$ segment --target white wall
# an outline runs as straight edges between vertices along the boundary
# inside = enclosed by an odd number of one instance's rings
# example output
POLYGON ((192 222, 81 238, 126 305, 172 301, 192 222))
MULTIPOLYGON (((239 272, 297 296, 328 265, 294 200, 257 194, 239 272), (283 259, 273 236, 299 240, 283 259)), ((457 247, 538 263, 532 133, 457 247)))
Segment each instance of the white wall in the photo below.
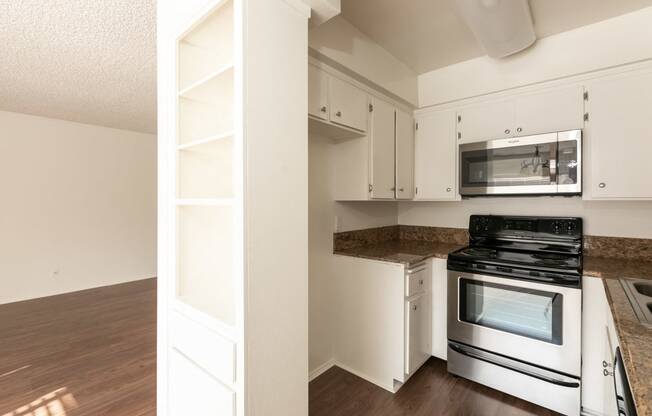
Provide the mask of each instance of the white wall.
POLYGON ((0 112, 2 135, 0 142, 0 188, 2 192, 3 208, 0 217, 0 283, 0 304, 147 278, 156 277, 156 137, 152 135, 8 112, 0 112))
POLYGON ((332 60, 385 89, 389 92, 416 106, 417 102, 417 74, 372 40, 347 21, 340 15, 311 30, 309 34, 309 46, 320 54, 332 60))
POLYGON ((652 31, 649 26, 652 19, 652 6, 641 10, 538 40, 534 47, 506 59, 497 60, 485 56, 446 67, 420 75, 418 79, 419 97, 419 106, 424 107, 490 93, 597 70, 652 58, 652 31))
POLYGON ((584 233, 591 235, 642 238, 652 238, 652 202, 637 201, 633 202, 615 201, 583 201, 579 198, 549 197, 534 197, 530 198, 477 198, 455 202, 399 202, 398 220, 400 224, 468 228, 469 215, 476 214, 552 216, 578 216, 584 218, 584 233))

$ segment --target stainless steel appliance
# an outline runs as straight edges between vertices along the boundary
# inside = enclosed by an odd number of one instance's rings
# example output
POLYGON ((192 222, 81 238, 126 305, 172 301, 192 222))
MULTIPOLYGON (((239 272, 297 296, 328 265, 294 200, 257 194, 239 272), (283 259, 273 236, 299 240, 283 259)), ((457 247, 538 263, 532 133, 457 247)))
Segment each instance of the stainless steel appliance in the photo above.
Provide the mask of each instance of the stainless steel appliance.
POLYGON ((448 260, 448 371, 567 415, 580 415, 581 331, 582 219, 575 218, 471 216, 469 225, 470 245, 450 254, 448 260))
POLYGON ((459 145, 459 171, 460 195, 465 196, 486 196, 534 194, 545 195, 553 194, 578 195, 582 193, 582 130, 568 131, 513 138, 492 140, 459 145))

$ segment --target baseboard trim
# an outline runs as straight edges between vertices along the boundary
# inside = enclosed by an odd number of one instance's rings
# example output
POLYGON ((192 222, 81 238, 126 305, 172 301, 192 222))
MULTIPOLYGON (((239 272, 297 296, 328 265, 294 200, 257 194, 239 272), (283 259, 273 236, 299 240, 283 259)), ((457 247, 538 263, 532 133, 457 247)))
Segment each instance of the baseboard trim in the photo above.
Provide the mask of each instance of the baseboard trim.
POLYGON ((382 388, 392 393, 394 393, 398 390, 394 388, 394 383, 389 386, 365 374, 351 368, 337 361, 335 361, 334 365, 350 373, 382 388))
POLYGON ((312 381, 328 370, 332 367, 336 365, 335 360, 333 359, 329 359, 329 360, 325 362, 309 373, 309 381, 312 381))

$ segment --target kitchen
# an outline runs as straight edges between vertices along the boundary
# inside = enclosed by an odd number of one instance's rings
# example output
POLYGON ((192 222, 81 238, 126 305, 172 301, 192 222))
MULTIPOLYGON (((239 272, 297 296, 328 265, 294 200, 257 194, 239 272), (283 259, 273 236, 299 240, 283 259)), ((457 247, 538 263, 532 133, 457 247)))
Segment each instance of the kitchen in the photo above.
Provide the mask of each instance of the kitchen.
MULTIPOLYGON (((461 392, 467 400, 447 408, 427 407, 430 399, 420 395, 401 408, 401 391, 413 391, 435 367, 448 380, 467 379, 506 394, 496 401, 514 396, 538 406, 522 414, 644 415, 652 411, 648 345, 652 339, 649 316, 652 258, 650 137, 652 74, 649 28, 643 22, 652 16, 651 8, 594 21, 537 39, 534 45, 503 58, 482 57, 454 62, 417 76, 414 89, 408 81, 410 68, 380 48, 378 44, 399 55, 399 45, 413 68, 427 59, 408 59, 428 45, 427 39, 408 47, 408 35, 392 44, 392 30, 420 11, 399 11, 399 5, 386 2, 374 9, 370 2, 343 2, 343 15, 310 31, 309 100, 309 201, 311 414, 403 414, 409 408, 432 414, 500 414, 500 410, 478 411, 469 392, 461 392), (345 395, 345 387, 334 387, 343 370, 393 396, 345 395), (397 410, 381 412, 379 402, 397 410), (396 15, 398 23, 382 25, 396 15)), ((535 28, 573 10, 549 7, 530 1, 535 28)), ((463 21, 475 32, 483 26, 470 18, 463 21)), ((436 41, 429 55, 446 54, 436 41)))

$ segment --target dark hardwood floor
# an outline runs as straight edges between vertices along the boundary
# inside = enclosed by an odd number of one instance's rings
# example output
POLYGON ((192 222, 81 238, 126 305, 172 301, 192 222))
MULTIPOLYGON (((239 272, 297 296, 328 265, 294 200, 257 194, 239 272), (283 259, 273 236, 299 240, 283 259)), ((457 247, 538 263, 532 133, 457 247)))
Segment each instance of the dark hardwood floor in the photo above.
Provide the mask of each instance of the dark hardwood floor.
POLYGON ((156 279, 141 281, 9 304, 0 306, 0 416, 156 416, 156 279))
MULTIPOLYGON (((141 281, 4 305, 0 305, 0 416, 156 416, 156 280, 141 281)), ((498 416, 551 416, 555 413, 475 383, 449 375, 444 361, 432 358, 394 395, 335 366, 310 383, 310 416, 455 416, 459 415, 498 416)))
POLYGON ((337 367, 332 368, 311 382, 309 387, 310 407, 310 416, 471 416, 552 416, 556 413, 473 382, 447 374, 445 362, 432 357, 396 394, 392 394, 360 378, 337 367))

